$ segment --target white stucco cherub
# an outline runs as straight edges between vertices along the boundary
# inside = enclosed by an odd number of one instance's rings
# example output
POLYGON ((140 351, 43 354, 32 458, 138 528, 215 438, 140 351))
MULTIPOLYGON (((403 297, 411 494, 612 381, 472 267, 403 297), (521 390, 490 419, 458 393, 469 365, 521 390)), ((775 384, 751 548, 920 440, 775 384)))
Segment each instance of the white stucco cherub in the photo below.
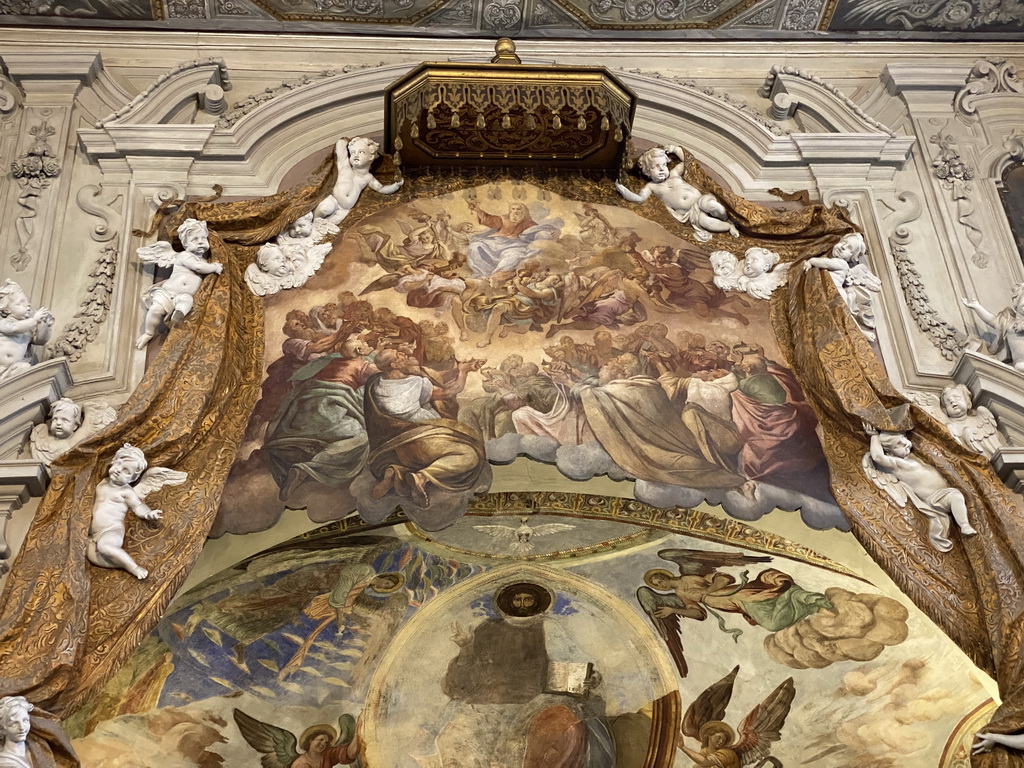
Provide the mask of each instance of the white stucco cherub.
POLYGON ((158 334, 162 326, 168 326, 180 322, 192 309, 195 292, 199 289, 204 276, 211 273, 222 274, 223 264, 208 261, 209 241, 207 223, 194 219, 187 219, 176 229, 184 251, 176 252, 170 242, 162 241, 138 249, 137 254, 143 263, 172 268, 169 278, 152 286, 143 293, 142 302, 147 311, 143 323, 143 332, 136 341, 136 348, 141 350, 158 334))
POLYGON ((715 250, 708 256, 714 273, 713 282, 721 291, 732 291, 739 290, 740 269, 737 257, 729 251, 723 250, 715 250))
POLYGON ((813 257, 804 262, 805 273, 814 267, 828 271, 850 312, 866 337, 872 342, 876 339, 876 322, 873 309, 873 294, 880 293, 882 286, 881 280, 863 263, 866 252, 866 245, 862 233, 848 233, 833 247, 831 257, 813 257))
POLYGON ((46 307, 33 311, 28 297, 18 283, 6 278, 0 289, 0 381, 5 381, 28 370, 33 363, 31 346, 36 345, 44 345, 49 341, 54 323, 54 317, 46 307))
POLYGON ((150 508, 145 502, 146 496, 166 485, 181 485, 187 478, 187 473, 160 467, 147 468, 148 462, 140 449, 127 443, 116 452, 108 472, 108 478, 97 485, 90 527, 87 555, 90 562, 100 567, 123 569, 140 580, 148 577, 148 570, 139 566, 123 548, 126 531, 125 520, 129 511, 144 520, 159 520, 163 511, 150 508))
POLYGON ((34 764, 27 747, 27 741, 31 726, 30 712, 35 708, 25 697, 19 695, 0 698, 0 768, 33 768, 34 764))
POLYGON ((987 352, 1001 361, 1006 362, 1019 371, 1024 371, 1024 281, 1014 287, 1011 296, 1011 305, 1006 307, 997 314, 990 312, 975 299, 962 298, 964 305, 973 311, 978 318, 996 332, 996 338, 987 345, 987 352))
POLYGON ((247 285, 255 295, 262 296, 277 294, 280 290, 301 287, 320 267, 333 246, 333 242, 317 243, 321 238, 339 233, 339 228, 323 219, 315 219, 311 212, 291 223, 286 231, 277 237, 275 242, 265 244, 259 249, 255 263, 248 266, 244 275, 247 285))
POLYGON ((738 279, 738 289, 757 299, 768 300, 775 289, 787 283, 789 264, 780 264, 780 257, 778 253, 762 247, 753 247, 746 250, 741 269, 741 274, 738 279))
POLYGON ((59 398, 50 407, 50 422, 36 425, 30 435, 29 451, 32 458, 48 466, 58 457, 82 442, 97 434, 116 419, 116 412, 108 403, 100 401, 90 403, 83 407, 68 398, 59 398))
POLYGON ((991 460, 999 449, 1005 444, 998 430, 996 418, 989 409, 983 406, 973 407, 972 397, 969 388, 963 384, 954 384, 943 389, 939 401, 947 428, 959 443, 991 460))
POLYGON ((616 189, 623 198, 634 203, 643 203, 653 194, 663 203, 677 220, 691 225, 699 242, 710 241, 714 233, 728 233, 735 237, 739 236, 737 229, 729 219, 726 209, 716 197, 710 194, 702 194, 700 190, 683 180, 685 153, 679 145, 651 148, 640 155, 636 164, 650 181, 636 194, 620 183, 616 183, 616 189), (670 154, 674 155, 681 162, 670 169, 670 154))
POLYGON ((870 438, 870 450, 862 457, 862 468, 876 486, 887 493, 900 508, 905 507, 909 500, 929 521, 929 539, 933 547, 942 552, 952 549, 952 543, 948 537, 950 517, 956 522, 962 535, 969 536, 977 533, 969 521, 965 497, 960 490, 950 487, 938 470, 913 456, 911 440, 902 432, 879 432, 866 422, 863 427, 870 438))
POLYGON ((316 210, 316 215, 335 225, 339 224, 355 206, 363 190, 368 187, 382 194, 394 194, 404 184, 402 179, 386 185, 380 183, 370 172, 371 166, 379 155, 379 145, 373 140, 363 137, 356 137, 350 140, 342 137, 336 144, 337 169, 338 173, 337 180, 331 194, 321 202, 316 210))

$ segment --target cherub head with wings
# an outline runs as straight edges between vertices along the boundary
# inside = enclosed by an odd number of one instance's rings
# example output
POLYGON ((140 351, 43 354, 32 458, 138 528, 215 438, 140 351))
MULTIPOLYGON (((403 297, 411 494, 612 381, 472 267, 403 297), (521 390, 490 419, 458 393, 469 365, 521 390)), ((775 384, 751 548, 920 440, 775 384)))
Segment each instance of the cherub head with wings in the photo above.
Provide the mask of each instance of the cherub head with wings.
POLYGON ((741 768, 748 765, 762 765, 771 759, 772 745, 781 739, 781 732, 795 695, 795 687, 792 677, 785 680, 744 718, 739 727, 739 739, 735 730, 723 720, 732 695, 734 682, 739 670, 738 665, 726 676, 706 689, 687 709, 681 725, 682 740, 678 746, 698 767, 741 768), (699 752, 688 747, 684 743, 686 737, 697 739, 702 744, 699 752))

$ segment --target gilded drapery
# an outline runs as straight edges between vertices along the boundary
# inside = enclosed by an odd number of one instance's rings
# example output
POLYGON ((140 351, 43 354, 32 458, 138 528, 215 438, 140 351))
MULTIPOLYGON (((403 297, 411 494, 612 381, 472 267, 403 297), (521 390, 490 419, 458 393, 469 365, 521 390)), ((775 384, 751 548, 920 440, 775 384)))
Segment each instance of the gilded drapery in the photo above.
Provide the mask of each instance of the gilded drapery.
MULTIPOLYGON (((290 221, 307 212, 329 193, 337 176, 333 156, 324 161, 308 185, 257 200, 223 203, 209 202, 185 203, 161 223, 164 238, 188 217, 207 221, 210 232, 210 259, 224 264, 222 276, 204 279, 190 315, 171 332, 130 399, 120 408, 117 421, 108 430, 53 463, 53 477, 7 582, 0 617, 0 695, 19 694, 56 715, 64 715, 91 694, 150 632, 198 557, 218 509, 221 491, 251 411, 259 395, 263 360, 263 302, 249 291, 243 279, 245 267, 254 260, 256 247, 284 230, 290 221), (168 466, 189 473, 185 485, 164 489, 150 501, 166 513, 155 525, 130 516, 127 523, 131 551, 151 571, 147 580, 137 581, 123 571, 96 568, 86 561, 86 546, 95 486, 105 475, 114 452, 126 441, 142 449, 153 466, 168 466)), ((55 765, 72 765, 58 753, 55 765)))

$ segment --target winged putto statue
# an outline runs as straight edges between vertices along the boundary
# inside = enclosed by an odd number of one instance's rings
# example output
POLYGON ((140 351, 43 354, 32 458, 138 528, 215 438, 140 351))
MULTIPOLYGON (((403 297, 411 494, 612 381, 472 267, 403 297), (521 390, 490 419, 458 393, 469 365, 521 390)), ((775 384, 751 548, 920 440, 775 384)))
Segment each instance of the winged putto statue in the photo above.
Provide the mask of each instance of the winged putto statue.
POLYGON ((74 447, 97 434, 116 420, 116 411, 108 403, 101 401, 80 405, 68 398, 60 398, 50 405, 50 421, 34 426, 30 436, 29 450, 32 458, 49 466, 54 460, 74 447))
POLYGON ((233 715, 237 726, 248 744, 263 755, 261 762, 262 768, 329 768, 336 765, 351 765, 359 759, 360 745, 357 722, 351 715, 345 714, 339 718, 337 729, 328 724, 317 724, 306 729, 298 739, 288 730, 256 719, 238 709, 233 709, 233 715))
POLYGON ((180 485, 186 481, 187 473, 163 467, 150 467, 142 451, 127 443, 116 452, 108 472, 108 477, 97 485, 90 527, 87 554, 89 561, 97 566, 124 570, 141 580, 149 575, 148 570, 140 566, 123 548, 126 531, 124 522, 130 509, 140 519, 157 520, 162 516, 162 510, 150 508, 145 502, 146 497, 166 485, 180 485))
POLYGON ((750 579, 747 571, 742 571, 738 578, 718 570, 725 567, 736 567, 772 561, 771 557, 731 552, 688 549, 665 549, 658 552, 659 557, 678 566, 678 576, 663 568, 649 569, 644 576, 645 585, 638 589, 636 598, 665 643, 681 677, 686 677, 688 671, 682 644, 681 617, 702 621, 710 615, 716 619, 720 629, 737 640, 744 630, 726 627, 723 613, 739 614, 749 624, 776 633, 823 609, 834 610, 832 602, 823 594, 806 590, 796 584, 792 576, 774 568, 765 568, 754 579, 750 579))
POLYGON ((815 268, 824 270, 829 273, 851 314, 868 340, 876 341, 876 323, 873 307, 873 295, 881 292, 882 282, 863 261, 866 255, 866 245, 862 233, 848 233, 833 247, 831 257, 813 257, 804 262, 805 272, 815 268))
POLYGON ((700 768, 738 768, 771 765, 781 768, 782 763, 771 755, 772 745, 781 739, 781 732, 795 696, 794 678, 787 678, 740 722, 738 739, 735 730, 723 721, 733 692, 734 682, 739 670, 738 665, 726 676, 706 689, 688 708, 682 721, 681 732, 683 740, 678 747, 700 768), (686 746, 685 741, 687 737, 698 740, 701 745, 699 752, 686 746))
POLYGON ((277 237, 274 242, 268 242, 259 249, 255 263, 249 265, 244 273, 245 280, 252 293, 259 296, 273 295, 282 290, 303 286, 320 267, 333 246, 332 242, 320 242, 340 231, 337 226, 322 218, 315 218, 314 213, 310 212, 292 222, 286 231, 277 237))
POLYGON ((508 552, 513 555, 524 556, 530 554, 534 549, 533 538, 574 530, 576 526, 560 523, 548 523, 535 526, 530 526, 530 517, 520 517, 520 526, 494 525, 481 525, 473 526, 474 530, 485 533, 497 540, 509 542, 508 552))

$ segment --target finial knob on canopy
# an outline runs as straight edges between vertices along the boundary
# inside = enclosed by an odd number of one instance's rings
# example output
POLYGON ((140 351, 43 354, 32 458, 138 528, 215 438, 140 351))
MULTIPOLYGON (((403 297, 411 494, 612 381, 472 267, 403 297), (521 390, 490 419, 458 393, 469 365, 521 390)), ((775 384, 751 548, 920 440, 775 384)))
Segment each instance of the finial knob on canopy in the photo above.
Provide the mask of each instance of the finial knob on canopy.
POLYGON ((515 64, 520 64, 521 60, 516 53, 516 46, 512 39, 503 37, 498 39, 495 44, 495 54, 490 63, 515 64))

